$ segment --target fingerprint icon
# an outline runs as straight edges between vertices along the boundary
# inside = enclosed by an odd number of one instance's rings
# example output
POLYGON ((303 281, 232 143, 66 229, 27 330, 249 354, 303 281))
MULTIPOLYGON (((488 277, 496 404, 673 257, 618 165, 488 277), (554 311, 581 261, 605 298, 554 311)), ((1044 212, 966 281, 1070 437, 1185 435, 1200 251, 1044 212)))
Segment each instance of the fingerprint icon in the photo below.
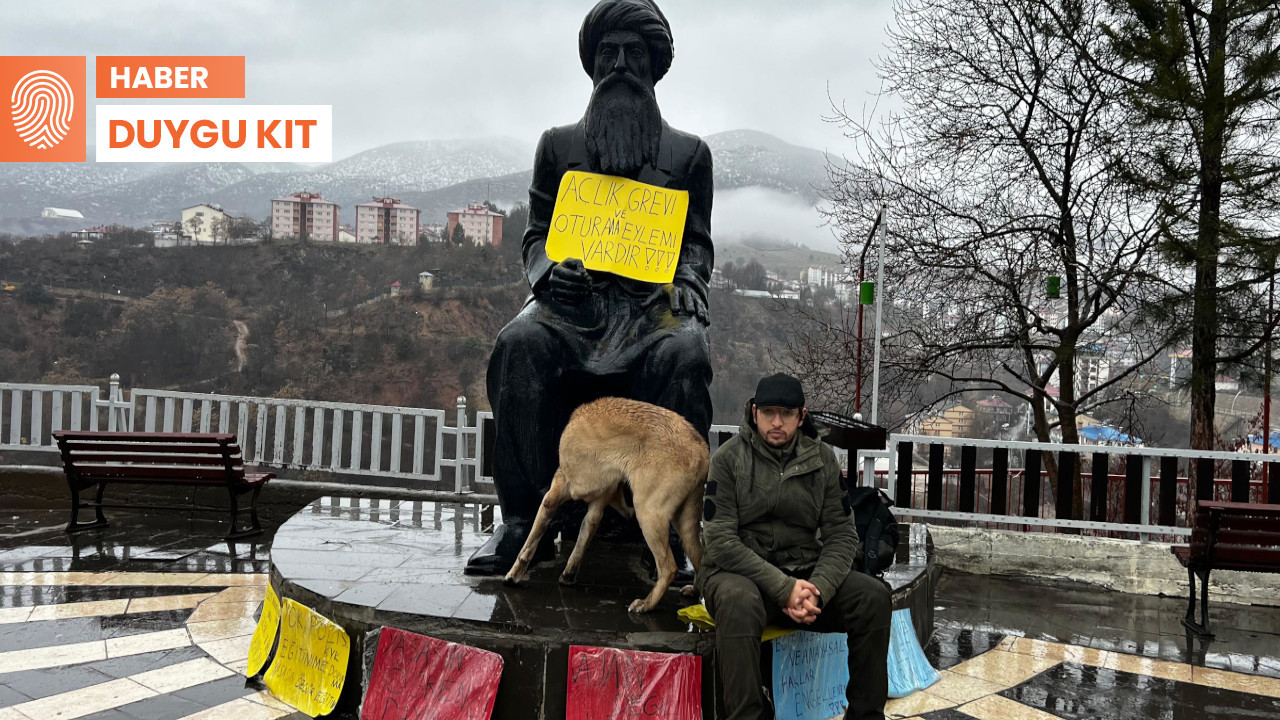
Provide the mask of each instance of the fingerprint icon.
POLYGON ((25 74, 15 85, 11 94, 12 113, 14 125, 20 138, 29 145, 38 149, 47 149, 56 145, 68 134, 74 110, 74 97, 71 86, 60 74, 46 70, 38 70, 25 74))

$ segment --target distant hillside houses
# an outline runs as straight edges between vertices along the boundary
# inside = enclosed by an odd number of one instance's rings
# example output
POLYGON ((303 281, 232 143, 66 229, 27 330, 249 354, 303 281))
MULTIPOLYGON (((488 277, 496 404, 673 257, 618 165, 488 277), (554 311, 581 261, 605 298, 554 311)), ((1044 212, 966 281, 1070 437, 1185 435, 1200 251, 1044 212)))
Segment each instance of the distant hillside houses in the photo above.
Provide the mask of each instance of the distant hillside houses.
POLYGON ((222 209, 220 205, 209 203, 202 203, 182 209, 179 221, 156 220, 148 227, 154 247, 161 248, 239 244, 259 242, 263 239, 260 226, 250 218, 233 216, 222 209))
POLYGON ((419 242, 443 242, 447 240, 445 233, 448 225, 441 223, 420 223, 419 228, 419 242))
POLYGON ((856 283, 848 271, 842 268, 814 265, 808 267, 801 271, 798 286, 804 286, 812 291, 823 290, 831 290, 840 301, 847 303, 854 299, 856 295, 856 283))
POLYGON ((356 223, 355 227, 356 241, 363 244, 416 245, 418 241, 420 213, 418 209, 405 204, 395 197, 375 197, 369 202, 361 203, 356 206, 356 223))
POLYGON ((445 238, 453 239, 457 227, 461 226, 466 240, 476 245, 501 245, 503 216, 480 203, 471 203, 467 207, 447 212, 448 219, 445 234, 445 238))
POLYGON ((181 219, 181 226, 186 236, 196 245, 205 245, 224 244, 228 243, 229 220, 230 216, 218 205, 200 204, 183 209, 181 219))
POLYGON ((834 288, 845 282, 844 274, 841 270, 819 266, 810 266, 802 272, 802 282, 812 288, 834 288))
POLYGON ((337 204, 323 199, 320 193, 315 193, 304 190, 287 197, 276 198, 271 201, 271 234, 274 239, 286 240, 338 242, 338 232, 340 220, 340 210, 337 204))
POLYGON ((91 241, 101 240, 110 229, 105 226, 96 226, 71 232, 70 235, 78 241, 84 240, 91 241))
POLYGON ((176 222, 162 221, 154 221, 151 226, 150 231, 153 238, 153 245, 158 248, 175 247, 183 243, 185 237, 182 232, 180 223, 176 222))
POLYGON ((303 190, 284 197, 272 199, 269 219, 271 236, 275 240, 295 240, 305 242, 324 242, 413 246, 418 244, 420 233, 420 210, 389 196, 373 196, 371 201, 355 205, 354 225, 341 225, 341 211, 339 205, 323 198, 322 193, 303 190))
MULTIPOLYGON (((743 276, 743 271, 750 275, 750 265, 745 269, 731 264, 725 272, 718 268, 713 270, 710 284, 711 288, 726 290, 740 296, 783 299, 788 300, 801 300, 806 292, 813 293, 820 290, 829 290, 843 302, 848 302, 854 297, 854 284, 847 279, 847 273, 839 269, 820 266, 811 266, 800 271, 798 279, 786 279, 777 270, 763 270, 763 278, 757 277, 757 282, 761 280, 767 289, 749 287, 754 282, 743 276), (741 287, 745 281, 748 287, 741 287)), ((760 264, 756 261, 752 261, 759 272, 760 264)))
POLYGON ((921 413, 910 419, 907 428, 908 434, 947 438, 972 437, 977 414, 973 410, 963 405, 956 404, 939 411, 921 413))

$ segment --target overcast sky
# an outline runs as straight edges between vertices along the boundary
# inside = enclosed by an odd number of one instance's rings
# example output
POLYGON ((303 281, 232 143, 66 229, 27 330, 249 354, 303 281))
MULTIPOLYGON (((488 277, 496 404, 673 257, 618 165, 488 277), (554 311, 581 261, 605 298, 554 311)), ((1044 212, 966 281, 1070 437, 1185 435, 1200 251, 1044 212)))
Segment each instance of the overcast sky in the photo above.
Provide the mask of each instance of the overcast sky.
MULTIPOLYGON (((333 2, 329 1, 231 0, 180 2, 172 0, 4 0, 0 7, 0 47, 6 55, 246 55, 246 104, 331 104, 334 109, 334 160, 386 142, 504 135, 533 143, 542 129, 579 118, 591 88, 577 56, 576 33, 592 1, 448 0, 333 2)), ((671 71, 657 87, 664 116, 672 125, 702 135, 738 128, 758 129, 795 143, 841 154, 843 142, 839 130, 821 119, 831 111, 828 95, 859 110, 879 88, 872 60, 884 53, 885 30, 892 17, 890 0, 829 0, 785 3, 774 0, 667 0, 660 5, 674 28, 675 58, 671 71)))

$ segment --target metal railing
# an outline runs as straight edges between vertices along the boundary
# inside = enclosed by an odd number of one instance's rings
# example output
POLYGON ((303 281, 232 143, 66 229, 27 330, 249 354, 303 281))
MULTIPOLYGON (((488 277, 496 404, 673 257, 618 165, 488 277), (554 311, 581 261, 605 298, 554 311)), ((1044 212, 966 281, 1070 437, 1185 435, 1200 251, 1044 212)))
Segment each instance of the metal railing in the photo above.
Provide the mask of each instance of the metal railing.
POLYGON ((888 452, 862 452, 862 484, 883 488, 895 501, 895 516, 954 524, 1000 526, 1039 530, 1067 529, 1127 537, 1174 539, 1190 536, 1187 519, 1193 501, 1188 490, 1192 475, 1196 480, 1195 500, 1217 499, 1238 502, 1276 502, 1280 483, 1280 455, 1233 452, 1007 441, 903 435, 890 435, 888 452), (889 467, 884 473, 873 469, 876 458, 887 458, 889 467), (990 454, 990 466, 978 468, 978 451, 990 454), (1056 473, 1047 470, 1049 455, 1056 464, 1056 473))
MULTIPOLYGON (((861 484, 879 486, 895 499, 898 518, 1040 530, 1065 529, 1123 536, 1175 538, 1188 536, 1189 477, 1197 478, 1196 499, 1228 499, 1239 502, 1280 502, 1280 455, 891 435, 887 451, 862 451, 847 460, 851 471, 861 471, 861 484), (1046 457, 1053 455, 1058 473, 1047 473, 1046 457), (1074 507, 1077 491, 1083 499, 1080 508, 1074 507), (888 467, 878 472, 877 459, 888 467)), ((486 438, 491 412, 470 412, 462 396, 453 411, 293 399, 211 394, 137 388, 126 394, 113 374, 105 399, 97 386, 0 383, 0 451, 58 452, 51 432, 62 429, 233 433, 238 437, 247 464, 341 475, 344 483, 448 492, 465 501, 467 495, 493 495, 493 478, 484 474, 486 438)), ((712 451, 738 431, 735 425, 713 425, 709 440, 712 451)))

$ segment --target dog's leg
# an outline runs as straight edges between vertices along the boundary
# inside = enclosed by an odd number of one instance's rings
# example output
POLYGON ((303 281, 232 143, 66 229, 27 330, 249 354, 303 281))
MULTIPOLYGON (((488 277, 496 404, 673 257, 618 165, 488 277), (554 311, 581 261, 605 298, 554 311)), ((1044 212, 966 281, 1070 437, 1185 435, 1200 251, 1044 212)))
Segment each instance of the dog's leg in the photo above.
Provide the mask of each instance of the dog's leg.
POLYGON ((603 497, 592 501, 583 520, 575 546, 563 572, 558 581, 564 585, 572 585, 576 583, 576 577, 583 557, 601 521, 604 509, 609 503, 609 497, 603 497))
POLYGON ((637 497, 637 517, 647 544, 654 556, 657 574, 657 582, 647 597, 633 601, 628 608, 629 612, 647 612, 653 609, 674 580, 677 570, 669 544, 668 533, 671 514, 664 512, 660 501, 647 502, 642 505, 637 497))
MULTIPOLYGON (((697 489, 686 498, 679 511, 679 515, 676 519, 676 529, 686 553, 696 572, 701 570, 702 549, 699 533, 699 528, 702 509, 702 499, 701 484, 697 489)), ((693 585, 688 585, 681 589, 681 593, 687 597, 691 597, 697 592, 693 585)))
POLYGON ((505 584, 516 585, 523 583, 530 563, 546 530, 559 507, 567 497, 567 482, 564 477, 563 471, 558 469, 549 488, 542 501, 530 532, 513 566, 504 579, 505 584))

